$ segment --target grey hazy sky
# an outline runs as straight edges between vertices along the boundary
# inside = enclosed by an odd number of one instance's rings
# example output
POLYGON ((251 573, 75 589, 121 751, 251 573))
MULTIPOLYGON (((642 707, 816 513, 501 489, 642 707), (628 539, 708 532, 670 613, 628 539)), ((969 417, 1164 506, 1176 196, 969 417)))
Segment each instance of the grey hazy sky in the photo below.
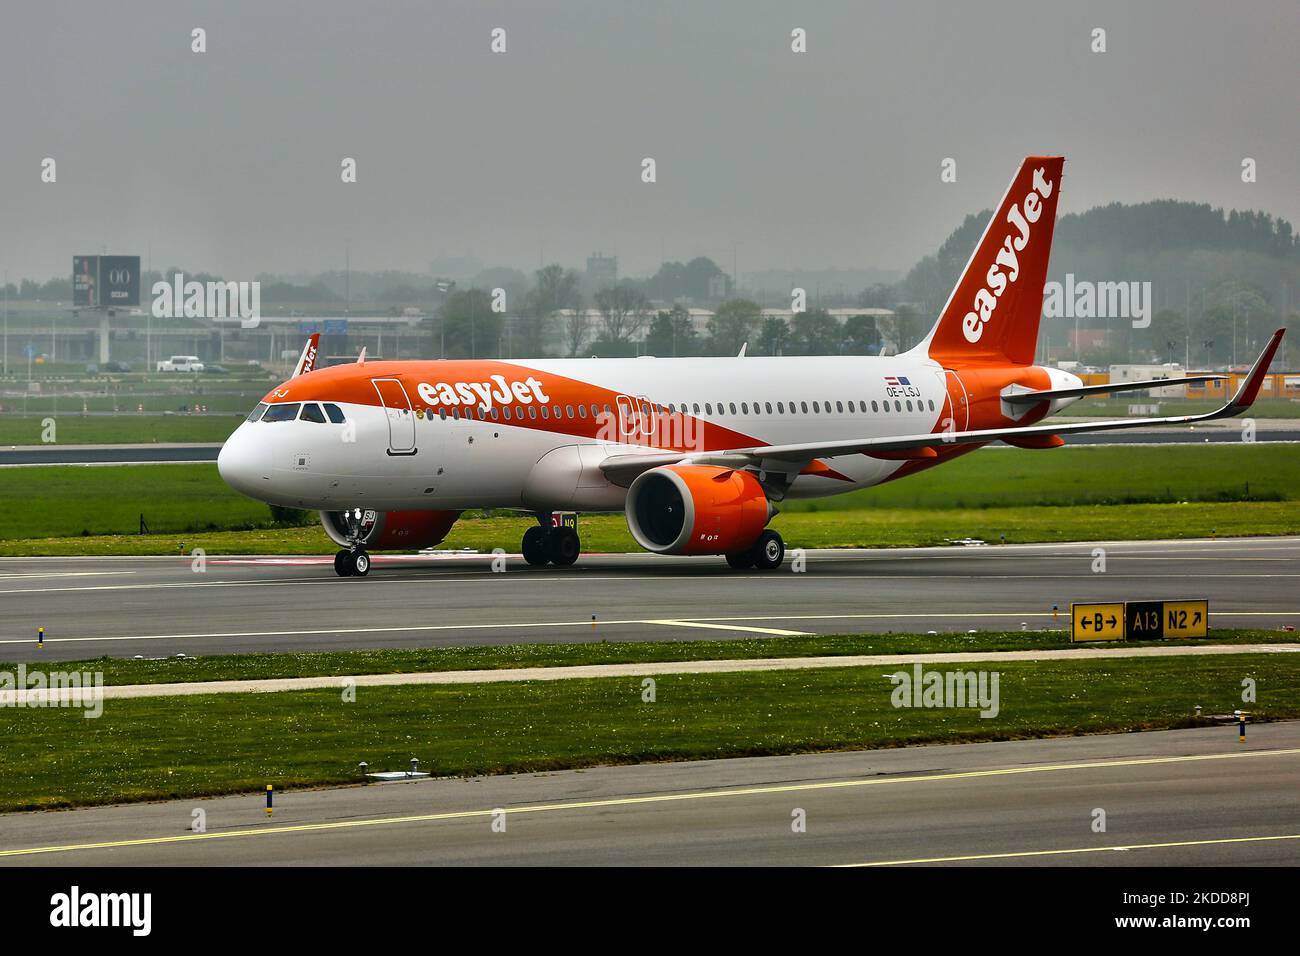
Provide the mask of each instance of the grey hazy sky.
POLYGON ((211 269, 231 277, 342 266, 344 237, 351 237, 353 268, 426 270, 434 255, 470 252, 486 263, 535 268, 540 256, 575 265, 596 249, 619 255, 623 274, 647 274, 667 259, 711 255, 729 271, 734 243, 742 272, 765 267, 905 268, 944 239, 966 213, 994 204, 1026 153, 1064 153, 1068 159, 1061 211, 1165 197, 1260 209, 1300 222, 1300 6, 1293 0, 1111 3, 941 2, 526 2, 78 2, 7 2, 0 14, 0 265, 13 277, 64 274, 75 252, 152 253, 153 265, 211 269), (47 155, 58 160, 58 184, 40 184, 39 163, 47 155), (1246 155, 1258 160, 1259 182, 1242 184, 1239 164, 1246 155), (207 28, 209 53, 190 53, 190 29, 207 28), (649 155, 658 162, 658 183, 640 182, 640 160, 649 155), (339 182, 343 156, 358 159, 359 183, 339 182), (1107 29, 1108 53, 1089 53, 1090 29, 1107 29), (958 183, 939 184, 939 162, 957 159, 958 183), (508 53, 489 53, 491 28, 507 30, 508 53), (807 29, 809 53, 790 53, 792 28, 807 29))

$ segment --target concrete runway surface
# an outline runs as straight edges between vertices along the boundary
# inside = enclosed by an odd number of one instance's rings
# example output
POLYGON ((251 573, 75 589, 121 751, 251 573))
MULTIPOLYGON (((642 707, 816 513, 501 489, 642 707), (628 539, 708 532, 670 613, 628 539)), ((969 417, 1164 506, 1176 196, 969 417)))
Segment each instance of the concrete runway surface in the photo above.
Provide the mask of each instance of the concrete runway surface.
POLYGON ((504 573, 490 572, 490 556, 458 554, 378 556, 369 578, 337 578, 329 556, 286 558, 209 558, 204 572, 195 573, 188 556, 148 558, 0 558, 0 597, 6 609, 0 629, 0 660, 69 660, 100 656, 166 655, 575 641, 678 640, 814 633, 1040 628, 1053 625, 1053 603, 1060 607, 1058 626, 1066 627, 1070 602, 1209 598, 1212 626, 1273 628, 1300 622, 1300 537, 1271 538, 861 550, 809 551, 805 573, 792 573, 790 556, 779 572, 733 572, 718 558, 668 558, 652 555, 585 555, 571 568, 529 568, 512 556, 504 573), (1093 574, 1093 550, 1106 550, 1107 571, 1093 574), (47 628, 44 649, 35 649, 37 626, 47 628))
POLYGON ((1235 726, 1149 733, 631 766, 509 776, 415 781, 279 794, 273 819, 264 818, 262 794, 9 815, 0 818, 0 864, 7 865, 652 865, 1254 865, 1297 866, 1300 857, 1300 722, 1253 726, 1247 744, 1238 744, 1235 726), (206 814, 206 833, 190 831, 196 807, 206 814), (1106 832, 1092 831, 1095 809, 1105 810, 1106 832), (807 832, 794 832, 794 819, 802 809, 807 832))

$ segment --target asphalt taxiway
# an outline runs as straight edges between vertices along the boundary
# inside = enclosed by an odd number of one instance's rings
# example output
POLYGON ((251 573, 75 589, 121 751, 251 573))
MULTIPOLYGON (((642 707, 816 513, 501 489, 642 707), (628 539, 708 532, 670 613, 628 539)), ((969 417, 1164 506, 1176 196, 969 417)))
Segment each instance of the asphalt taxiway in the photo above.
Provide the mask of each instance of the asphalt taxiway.
POLYGON ((652 555, 584 555, 573 568, 532 568, 510 555, 503 573, 491 570, 491 556, 459 553, 378 557, 368 578, 337 578, 330 557, 209 557, 198 571, 190 555, 148 558, 0 558, 0 660, 62 660, 98 657, 467 645, 568 641, 673 640, 846 632, 1004 630, 1067 625, 1070 602, 1209 598, 1212 626, 1272 628, 1300 623, 1300 537, 809 551, 800 573, 791 554, 778 572, 733 572, 718 558, 668 558, 652 555), (1105 551, 1105 573, 1096 573, 1098 548, 1105 551), (36 648, 37 627, 46 628, 44 647, 36 648))
POLYGON ((265 819, 261 794, 6 815, 0 828, 0 865, 603 865, 1115 865, 1300 865, 1300 722, 1253 727, 1248 744, 1238 744, 1235 727, 808 755, 652 764, 509 776, 424 780, 279 794, 271 820, 265 819), (192 831, 197 809, 203 810, 205 832, 192 831))

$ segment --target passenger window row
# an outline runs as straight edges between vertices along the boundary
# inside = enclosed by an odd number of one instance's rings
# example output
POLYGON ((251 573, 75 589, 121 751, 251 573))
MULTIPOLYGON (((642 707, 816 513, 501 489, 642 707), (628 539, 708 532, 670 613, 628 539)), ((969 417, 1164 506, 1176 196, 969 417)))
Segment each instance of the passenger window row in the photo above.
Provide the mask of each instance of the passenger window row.
MULTIPOLYGON (((493 421, 571 419, 597 419, 602 414, 613 415, 610 404, 594 404, 503 406, 499 408, 438 408, 437 415, 440 419, 493 421)), ((867 412, 868 400, 787 402, 781 401, 717 403, 717 414, 809 414, 843 413, 863 414, 867 412)), ((347 419, 336 403, 272 403, 259 403, 247 417, 248 422, 276 422, 298 420, 320 423, 342 424, 347 419)), ((935 400, 891 400, 887 400, 870 400, 870 411, 877 414, 894 412, 936 410, 935 400)), ((714 415, 714 402, 660 405, 641 403, 641 415, 682 413, 714 415)), ((434 409, 418 408, 414 411, 418 418, 434 418, 434 409)))
MULTIPOLYGON (((442 406, 436 412, 431 408, 416 408, 415 413, 418 418, 464 420, 549 420, 598 418, 602 412, 602 406, 596 405, 506 406, 488 409, 481 406, 465 408, 454 406, 450 411, 442 406)), ((784 401, 755 403, 742 402, 716 403, 717 414, 784 414, 867 413, 868 400, 833 401, 789 402, 784 401)), ((886 401, 870 400, 870 412, 876 414, 936 410, 935 400, 892 399, 886 401)), ((663 406, 641 403, 641 415, 686 413, 710 416, 714 415, 714 402, 696 403, 663 406)), ((604 404, 603 414, 613 414, 609 404, 604 404)))
MULTIPOLYGON (((716 404, 717 414, 802 414, 848 413, 855 414, 867 414, 868 400, 824 401, 800 402, 769 401, 749 403, 745 402, 720 402, 716 404)), ((893 399, 891 408, 891 400, 870 400, 870 412, 877 413, 924 411, 928 407, 929 411, 937 411, 934 400, 893 399)), ((700 403, 684 403, 679 407, 672 403, 667 406, 667 413, 672 414, 679 410, 696 415, 704 414, 710 416, 714 414, 714 404, 710 402, 700 403)))
POLYGON ((559 420, 564 418, 597 419, 603 414, 613 414, 610 404, 594 404, 539 406, 535 405, 494 407, 489 409, 482 406, 465 408, 456 405, 450 411, 444 407, 438 409, 436 413, 432 408, 416 408, 415 413, 417 418, 433 418, 459 420, 506 421, 530 419, 559 420))

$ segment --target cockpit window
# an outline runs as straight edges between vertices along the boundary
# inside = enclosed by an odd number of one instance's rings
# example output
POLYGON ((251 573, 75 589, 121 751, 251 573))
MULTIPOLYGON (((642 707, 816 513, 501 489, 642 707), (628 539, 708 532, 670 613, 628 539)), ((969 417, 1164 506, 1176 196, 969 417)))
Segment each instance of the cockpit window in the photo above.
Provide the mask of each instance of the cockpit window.
POLYGON ((323 407, 331 422, 338 424, 344 423, 346 419, 344 414, 338 405, 331 403, 327 403, 323 407))
POLYGON ((326 419, 319 405, 315 403, 304 403, 302 408, 301 419, 307 421, 318 423, 325 423, 326 419))
POLYGON ((267 403, 258 403, 255 407, 249 414, 245 420, 249 422, 255 422, 259 420, 268 407, 267 403))
POLYGON ((294 420, 298 415, 300 403, 284 403, 271 405, 262 417, 262 422, 278 422, 294 420))

